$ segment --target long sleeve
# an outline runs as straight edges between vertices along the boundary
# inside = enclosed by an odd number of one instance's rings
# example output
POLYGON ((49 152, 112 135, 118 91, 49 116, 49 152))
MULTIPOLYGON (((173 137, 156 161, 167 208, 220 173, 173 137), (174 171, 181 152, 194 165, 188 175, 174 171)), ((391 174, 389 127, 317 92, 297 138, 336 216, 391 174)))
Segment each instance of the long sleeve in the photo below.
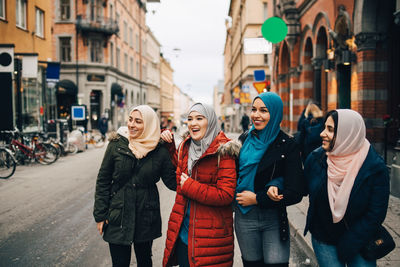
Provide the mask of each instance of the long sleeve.
POLYGON ((96 185, 95 198, 94 209, 93 214, 96 222, 104 221, 107 217, 108 213, 110 197, 111 190, 112 176, 114 169, 114 164, 113 160, 112 155, 113 148, 115 144, 114 142, 110 142, 108 146, 104 155, 103 159, 97 178, 96 185))

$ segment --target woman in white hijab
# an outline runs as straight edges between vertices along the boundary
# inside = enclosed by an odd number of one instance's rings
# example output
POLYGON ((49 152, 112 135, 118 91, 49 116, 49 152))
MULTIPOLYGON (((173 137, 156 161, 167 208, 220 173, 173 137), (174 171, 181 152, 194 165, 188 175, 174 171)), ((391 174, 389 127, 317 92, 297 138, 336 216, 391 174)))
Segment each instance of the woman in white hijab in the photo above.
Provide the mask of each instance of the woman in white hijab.
POLYGON ((162 137, 167 143, 175 165, 177 166, 176 175, 178 185, 176 199, 169 219, 166 243, 163 262, 163 266, 173 266, 177 264, 182 267, 197 266, 232 266, 233 260, 234 239, 233 234, 233 216, 231 204, 234 198, 236 182, 235 157, 239 151, 238 147, 228 139, 218 126, 217 116, 211 107, 197 102, 189 109, 188 122, 189 135, 179 146, 178 151, 175 150, 172 133, 168 131, 163 132, 162 137))
POLYGON ((103 235, 103 239, 109 243, 113 266, 129 266, 131 258, 131 246, 133 242, 138 267, 147 267, 152 266, 151 252, 153 240, 161 236, 161 222, 159 194, 156 184, 161 178, 166 186, 172 190, 176 190, 175 168, 172 164, 167 148, 159 144, 160 136, 160 124, 157 115, 152 108, 146 105, 130 108, 127 127, 121 127, 117 132, 110 136, 110 142, 108 146, 97 178, 94 209, 94 216, 99 233, 103 235))
POLYGON ((388 205, 389 189, 389 177, 387 168, 383 160, 376 152, 366 138, 366 131, 364 121, 360 114, 355 111, 347 109, 339 109, 330 112, 326 115, 324 129, 321 134, 322 146, 314 151, 308 156, 304 168, 304 173, 308 183, 309 197, 310 204, 307 217, 307 221, 304 234, 310 231, 312 235, 312 243, 319 266, 376 266, 376 259, 372 259, 362 250, 373 237, 378 228, 385 218, 388 205))

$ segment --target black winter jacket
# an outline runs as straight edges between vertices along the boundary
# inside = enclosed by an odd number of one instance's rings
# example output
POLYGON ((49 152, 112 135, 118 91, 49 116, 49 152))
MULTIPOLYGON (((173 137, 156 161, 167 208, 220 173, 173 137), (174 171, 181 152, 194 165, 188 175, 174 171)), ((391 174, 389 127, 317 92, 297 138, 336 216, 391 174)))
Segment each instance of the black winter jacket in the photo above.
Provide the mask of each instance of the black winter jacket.
POLYGON ((144 158, 138 161, 128 147, 129 142, 126 138, 120 135, 115 135, 111 139, 106 151, 97 177, 94 208, 93 214, 96 222, 108 220, 109 223, 104 232, 103 239, 109 243, 127 245, 133 242, 143 242, 152 240, 161 236, 161 224, 160 203, 158 190, 156 184, 161 178, 166 186, 172 190, 176 191, 176 180, 175 169, 171 161, 170 156, 166 148, 160 144, 144 158))
MULTIPOLYGON (((306 193, 306 183, 304 179, 299 148, 293 137, 291 137, 282 131, 280 131, 277 137, 270 145, 259 162, 255 178, 254 185, 258 206, 262 208, 277 208, 280 212, 280 235, 282 240, 287 240, 289 237, 289 232, 286 206, 292 205, 298 203, 306 193), (282 193, 284 197, 281 201, 277 202, 270 199, 267 194, 268 188, 270 188, 265 186, 272 180, 279 177, 283 177, 283 182, 284 188, 282 193)), ((249 132, 248 130, 238 138, 243 144, 249 132)))
MULTIPOLYGON (((346 211, 344 217, 349 229, 345 231, 342 235, 337 237, 339 242, 336 245, 339 259, 344 262, 347 262, 354 258, 372 237, 378 227, 384 220, 387 212, 390 189, 390 182, 388 170, 382 158, 379 156, 371 145, 368 154, 355 179, 350 195, 346 211)), ((315 207, 317 202, 321 202, 322 197, 321 194, 323 185, 326 185, 327 177, 327 158, 326 153, 322 148, 318 148, 310 154, 304 167, 305 177, 308 185, 309 201, 309 207, 304 235, 313 228, 316 218, 322 216, 315 207)), ((330 217, 325 219, 333 220, 330 212, 330 217)))

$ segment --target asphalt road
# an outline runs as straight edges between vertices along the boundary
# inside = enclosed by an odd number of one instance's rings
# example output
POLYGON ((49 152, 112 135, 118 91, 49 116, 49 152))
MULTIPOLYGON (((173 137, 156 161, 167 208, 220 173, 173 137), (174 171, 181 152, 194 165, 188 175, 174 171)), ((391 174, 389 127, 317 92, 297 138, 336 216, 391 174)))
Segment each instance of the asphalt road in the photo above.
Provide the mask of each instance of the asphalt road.
MULTIPOLYGON (((35 164, 28 166, 18 166, 15 174, 9 180, 0 180, 0 266, 111 266, 111 261, 107 245, 98 233, 92 214, 96 177, 105 149, 90 148, 85 152, 60 158, 55 164, 44 166, 35 164)), ((159 185, 163 223, 163 235, 166 231, 166 226, 175 196, 174 192, 169 191, 160 181, 159 185)), ((155 240, 153 246, 153 262, 155 267, 161 266, 165 239, 164 236, 155 240)), ((305 266, 306 257, 299 247, 292 242, 291 266, 305 266)), ((236 243, 234 266, 242 266, 240 259, 240 252, 236 243)), ((134 255, 131 266, 136 266, 134 255)))

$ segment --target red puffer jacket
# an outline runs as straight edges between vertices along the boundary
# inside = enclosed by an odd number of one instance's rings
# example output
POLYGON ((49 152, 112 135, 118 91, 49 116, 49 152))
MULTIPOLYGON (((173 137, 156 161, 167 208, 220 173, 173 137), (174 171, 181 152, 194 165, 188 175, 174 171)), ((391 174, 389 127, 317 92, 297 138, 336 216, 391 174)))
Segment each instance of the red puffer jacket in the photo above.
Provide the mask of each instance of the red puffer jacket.
POLYGON ((189 198, 191 202, 188 245, 188 254, 190 266, 232 266, 233 262, 234 243, 233 224, 233 215, 231 204, 234 198, 236 183, 235 158, 238 154, 240 147, 225 136, 225 134, 221 131, 195 165, 192 170, 192 176, 185 182, 183 187, 179 186, 181 172, 188 173, 188 151, 190 143, 190 137, 186 138, 176 152, 173 145, 169 147, 173 155, 173 161, 178 164, 176 174, 178 184, 175 202, 169 219, 167 235, 163 261, 163 267, 177 265, 177 258, 175 254, 175 246, 187 206, 189 198))

